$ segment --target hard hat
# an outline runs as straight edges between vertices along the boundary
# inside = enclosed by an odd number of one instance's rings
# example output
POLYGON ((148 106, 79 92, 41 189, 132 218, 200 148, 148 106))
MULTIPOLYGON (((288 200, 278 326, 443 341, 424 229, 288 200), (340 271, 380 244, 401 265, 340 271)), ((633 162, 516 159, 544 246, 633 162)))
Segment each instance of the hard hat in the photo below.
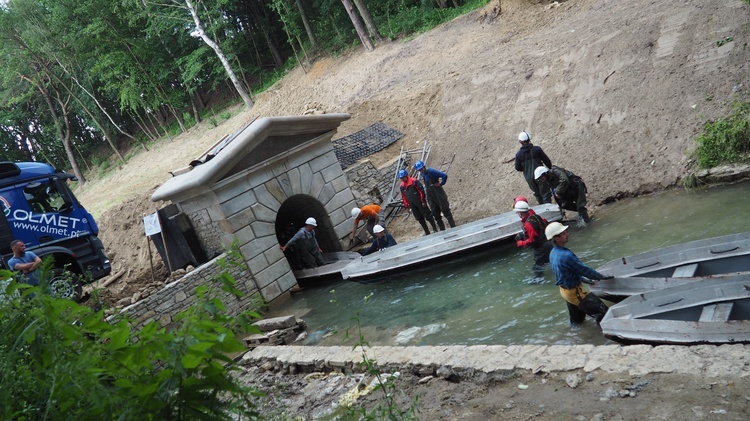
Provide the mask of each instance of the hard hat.
POLYGON ((420 170, 425 167, 424 161, 418 160, 414 165, 415 170, 419 171, 420 170))
POLYGON ((519 201, 515 203, 514 207, 514 211, 519 212, 528 212, 530 208, 527 202, 525 201, 519 201))
POLYGON ((373 229, 373 233, 376 234, 380 233, 384 231, 384 228, 380 225, 374 225, 373 229))
POLYGON ((317 227, 317 223, 315 219, 311 217, 309 217, 305 222, 306 225, 311 225, 315 227, 317 227))
POLYGON ((546 173, 549 169, 545 166, 538 166, 534 171, 534 179, 537 180, 542 176, 546 174, 546 173))
POLYGON ((525 142, 530 141, 530 137, 528 133, 525 131, 523 131, 519 133, 518 137, 518 141, 521 142, 525 142))
POLYGON ((568 227, 558 222, 552 222, 546 227, 545 231, 545 235, 548 240, 552 240, 555 236, 560 234, 565 231, 568 227))
POLYGON ((403 169, 398 172, 398 178, 402 178, 408 176, 408 174, 407 170, 403 169))
POLYGON ((354 218, 358 218, 361 213, 361 209, 357 207, 353 208, 352 208, 351 212, 351 216, 354 218))
POLYGON ((521 201, 529 203, 526 197, 522 196, 518 196, 514 198, 514 205, 517 202, 521 201))

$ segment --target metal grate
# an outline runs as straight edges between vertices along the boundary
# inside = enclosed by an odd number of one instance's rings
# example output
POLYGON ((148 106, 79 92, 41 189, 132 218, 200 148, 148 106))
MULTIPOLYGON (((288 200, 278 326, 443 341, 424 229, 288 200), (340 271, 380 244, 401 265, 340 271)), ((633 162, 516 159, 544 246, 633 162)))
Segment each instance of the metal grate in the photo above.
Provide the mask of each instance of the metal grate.
POLYGON ((403 136, 403 133, 386 125, 382 122, 378 122, 362 130, 347 136, 332 141, 335 153, 339 161, 344 169, 361 159, 381 150, 395 142, 403 136))

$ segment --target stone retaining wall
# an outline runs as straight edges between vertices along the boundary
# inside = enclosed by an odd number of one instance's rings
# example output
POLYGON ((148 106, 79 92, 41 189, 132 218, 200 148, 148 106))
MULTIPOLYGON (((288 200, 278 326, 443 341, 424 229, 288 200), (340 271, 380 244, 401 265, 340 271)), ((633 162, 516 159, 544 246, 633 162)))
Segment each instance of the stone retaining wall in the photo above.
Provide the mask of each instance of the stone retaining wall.
POLYGON ((161 327, 170 327, 176 314, 192 305, 196 299, 196 289, 202 285, 208 285, 217 291, 217 295, 225 305, 229 314, 236 316, 247 310, 256 308, 261 302, 261 298, 247 269, 241 266, 224 264, 227 255, 223 254, 190 272, 183 277, 168 284, 163 288, 155 293, 133 304, 122 309, 121 312, 136 320, 135 328, 139 328, 153 320, 158 321, 161 327), (228 272, 235 280, 235 288, 243 292, 245 296, 240 298, 220 290, 221 286, 215 279, 221 272, 228 272))
MULTIPOLYGON (((456 375, 460 378, 484 377, 496 375, 504 376, 511 372, 520 370, 534 372, 562 372, 576 370, 588 372, 599 370, 636 376, 652 373, 690 374, 708 377, 750 377, 750 345, 661 346, 639 345, 624 346, 616 345, 597 346, 589 345, 561 345, 541 346, 537 345, 479 346, 430 346, 408 347, 378 346, 366 348, 368 357, 375 360, 381 371, 407 370, 420 375, 436 374, 442 377, 456 375)), ((297 346, 261 346, 242 356, 242 364, 260 366, 285 373, 328 371, 350 372, 361 371, 362 349, 345 346, 323 347, 297 346)))

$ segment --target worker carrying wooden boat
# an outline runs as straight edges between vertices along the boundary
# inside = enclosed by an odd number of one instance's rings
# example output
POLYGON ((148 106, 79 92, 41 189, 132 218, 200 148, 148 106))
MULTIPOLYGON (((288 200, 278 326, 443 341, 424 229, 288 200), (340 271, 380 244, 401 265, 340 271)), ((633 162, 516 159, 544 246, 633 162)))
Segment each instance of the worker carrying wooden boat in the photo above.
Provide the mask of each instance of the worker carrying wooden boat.
POLYGON ((372 244, 369 248, 362 253, 363 256, 368 255, 377 251, 380 251, 397 244, 395 240, 391 234, 387 233, 385 229, 380 225, 375 225, 373 230, 375 234, 372 244))
POLYGON ((535 180, 539 183, 547 184, 551 190, 556 201, 560 207, 561 211, 568 210, 574 211, 578 213, 579 224, 583 225, 587 224, 591 221, 586 208, 586 198, 587 188, 581 177, 563 168, 555 166, 548 168, 544 166, 536 167, 534 174, 535 180))
MULTIPOLYGON (((516 236, 516 246, 524 248, 529 247, 533 249, 534 261, 533 270, 535 276, 540 277, 543 275, 544 265, 549 263, 549 257, 552 247, 552 243, 546 239, 544 231, 548 224, 546 219, 538 215, 530 207, 525 200, 518 200, 514 205, 514 211, 520 216, 524 231, 516 236)), ((518 199, 525 199, 523 196, 518 199)))
POLYGON ((609 309, 598 296, 583 289, 582 283, 593 283, 594 280, 610 279, 614 276, 606 276, 583 264, 571 250, 565 247, 569 238, 568 227, 558 222, 552 222, 545 229, 546 238, 553 242, 553 248, 550 254, 550 264, 556 278, 556 283, 559 287, 561 296, 566 300, 571 324, 581 324, 587 315, 594 317, 598 325, 609 309), (584 280, 585 276, 590 280, 584 280))
POLYGON ((365 225, 368 233, 374 238, 374 234, 373 230, 374 226, 380 223, 380 218, 381 206, 374 204, 362 206, 361 208, 356 207, 352 209, 351 214, 354 219, 354 224, 350 239, 350 246, 354 241, 355 235, 360 222, 365 220, 365 225))

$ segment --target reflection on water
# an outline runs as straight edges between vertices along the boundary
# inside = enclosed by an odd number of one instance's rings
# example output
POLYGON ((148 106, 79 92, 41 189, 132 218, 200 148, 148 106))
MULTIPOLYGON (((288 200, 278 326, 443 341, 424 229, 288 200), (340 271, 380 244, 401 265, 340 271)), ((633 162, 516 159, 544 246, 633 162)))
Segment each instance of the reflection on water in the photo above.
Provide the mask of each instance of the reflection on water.
MULTIPOLYGON (((323 345, 354 344, 361 335, 372 345, 525 344, 610 344, 590 317, 580 326, 569 326, 566 305, 554 285, 554 276, 548 268, 541 282, 533 277, 531 252, 519 249, 509 242, 470 256, 438 263, 426 268, 365 283, 341 281, 307 289, 273 305, 271 316, 293 314, 306 320, 312 341, 323 345), (366 304, 364 298, 371 294, 366 304)), ((613 259, 683 242, 750 230, 748 183, 697 191, 672 191, 623 201, 597 209, 591 226, 584 228, 571 227, 570 247, 584 263, 595 268, 613 259)))

